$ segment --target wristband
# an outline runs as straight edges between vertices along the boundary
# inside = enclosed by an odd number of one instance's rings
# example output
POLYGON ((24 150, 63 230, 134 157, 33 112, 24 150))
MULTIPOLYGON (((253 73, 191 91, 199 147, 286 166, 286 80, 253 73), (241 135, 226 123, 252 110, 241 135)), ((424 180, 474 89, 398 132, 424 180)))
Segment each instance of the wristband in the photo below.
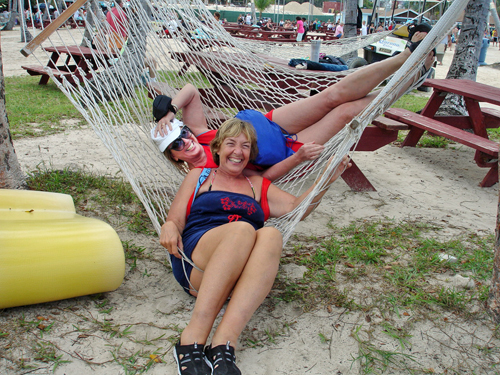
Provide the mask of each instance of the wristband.
POLYGON ((178 111, 178 109, 177 105, 173 104, 171 104, 169 109, 171 109, 169 110, 175 114, 173 115, 176 115, 178 111))

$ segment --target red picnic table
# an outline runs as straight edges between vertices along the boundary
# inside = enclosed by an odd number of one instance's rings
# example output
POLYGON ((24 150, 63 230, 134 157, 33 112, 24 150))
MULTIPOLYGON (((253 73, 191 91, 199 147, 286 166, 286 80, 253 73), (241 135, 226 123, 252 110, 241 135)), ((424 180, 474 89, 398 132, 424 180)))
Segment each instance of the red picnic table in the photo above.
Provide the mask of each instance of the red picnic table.
POLYGON ((46 85, 50 77, 47 69, 51 70, 55 78, 62 82, 64 76, 72 85, 77 85, 80 81, 74 79, 75 76, 80 79, 82 78, 81 70, 84 72, 84 77, 88 79, 92 77, 91 68, 93 71, 97 70, 99 62, 105 66, 109 65, 109 60, 117 56, 111 52, 99 51, 86 47, 76 46, 51 46, 42 48, 46 51, 52 53, 46 66, 36 65, 22 66, 31 76, 41 75, 39 85, 46 85), (57 65, 59 60, 62 55, 67 55, 63 65, 57 65))
POLYGON ((500 111, 493 108, 481 108, 480 102, 488 103, 500 106, 500 88, 495 87, 464 79, 428 79, 423 84, 433 88, 433 93, 423 110, 418 114, 400 108, 391 108, 384 115, 389 118, 409 126, 410 130, 401 147, 415 147, 421 137, 425 131, 444 137, 472 148, 476 150, 474 160, 479 167, 490 168, 488 172, 479 185, 483 187, 489 187, 498 182, 498 156, 499 144, 488 138, 487 128, 500 128, 500 111), (463 96, 468 115, 463 116, 444 116, 435 114, 448 94, 455 94, 463 96))

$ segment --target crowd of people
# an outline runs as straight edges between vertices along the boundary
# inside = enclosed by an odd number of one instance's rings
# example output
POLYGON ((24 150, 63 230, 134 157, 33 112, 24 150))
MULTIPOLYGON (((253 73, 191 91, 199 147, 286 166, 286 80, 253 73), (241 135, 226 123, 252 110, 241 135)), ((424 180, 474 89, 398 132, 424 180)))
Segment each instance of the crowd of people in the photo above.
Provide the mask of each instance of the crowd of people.
MULTIPOLYGON (((334 22, 330 20, 326 21, 321 21, 317 19, 308 21, 305 17, 298 17, 294 20, 286 19, 282 19, 277 23, 273 23, 271 18, 263 18, 254 20, 250 14, 240 14, 236 22, 241 25, 251 25, 255 27, 261 27, 262 29, 272 31, 281 28, 284 30, 290 30, 297 31, 298 34, 302 34, 302 38, 298 36, 299 41, 305 41, 308 32, 319 32, 323 33, 327 32, 331 32, 338 38, 344 37, 344 23, 340 19, 334 22)), ((366 35, 374 33, 381 32, 388 30, 392 30, 396 28, 396 23, 389 21, 376 23, 372 22, 368 25, 366 21, 363 21, 361 27, 358 31, 360 35, 366 35)))

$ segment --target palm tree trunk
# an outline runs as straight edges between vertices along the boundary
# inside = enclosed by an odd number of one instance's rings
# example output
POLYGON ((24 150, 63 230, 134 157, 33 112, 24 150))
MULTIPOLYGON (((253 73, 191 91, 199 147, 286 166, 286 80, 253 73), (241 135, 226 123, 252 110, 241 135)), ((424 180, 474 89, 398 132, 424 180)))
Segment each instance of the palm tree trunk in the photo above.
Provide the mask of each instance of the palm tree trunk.
POLYGON ((24 188, 25 186, 24 175, 22 171, 15 152, 11 137, 5 103, 5 85, 3 73, 3 68, 1 48, 1 34, 0 36, 0 188, 24 188))
POLYGON ((16 0, 10 0, 9 2, 9 6, 8 8, 10 12, 10 17, 9 21, 6 25, 3 30, 12 30, 14 26, 15 21, 18 16, 18 1, 16 0))
MULTIPOLYGON (((357 34, 357 0, 345 0, 345 15, 344 34, 344 38, 355 37, 357 34)), ((357 50, 350 53, 342 56, 342 58, 346 61, 353 57, 357 57, 357 50)))
MULTIPOLYGON (((447 75, 446 79, 467 79, 475 81, 476 79, 479 57, 482 45, 482 41, 487 22, 489 11, 489 0, 470 0, 466 9, 459 38, 457 42, 454 57, 447 75)), ((467 115, 463 97, 456 95, 448 95, 440 109, 439 114, 460 115, 467 115)))

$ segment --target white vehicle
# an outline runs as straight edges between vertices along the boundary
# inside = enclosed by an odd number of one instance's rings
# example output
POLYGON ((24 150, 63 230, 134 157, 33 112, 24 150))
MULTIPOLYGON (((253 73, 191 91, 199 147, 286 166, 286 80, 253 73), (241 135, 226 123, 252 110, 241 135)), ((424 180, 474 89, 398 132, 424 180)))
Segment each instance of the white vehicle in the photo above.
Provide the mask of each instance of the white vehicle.
POLYGON ((376 43, 370 45, 364 48, 364 58, 369 64, 373 62, 380 61, 392 56, 396 55, 403 51, 406 47, 407 41, 406 39, 399 38, 395 36, 389 36, 385 38, 380 40, 376 43))

